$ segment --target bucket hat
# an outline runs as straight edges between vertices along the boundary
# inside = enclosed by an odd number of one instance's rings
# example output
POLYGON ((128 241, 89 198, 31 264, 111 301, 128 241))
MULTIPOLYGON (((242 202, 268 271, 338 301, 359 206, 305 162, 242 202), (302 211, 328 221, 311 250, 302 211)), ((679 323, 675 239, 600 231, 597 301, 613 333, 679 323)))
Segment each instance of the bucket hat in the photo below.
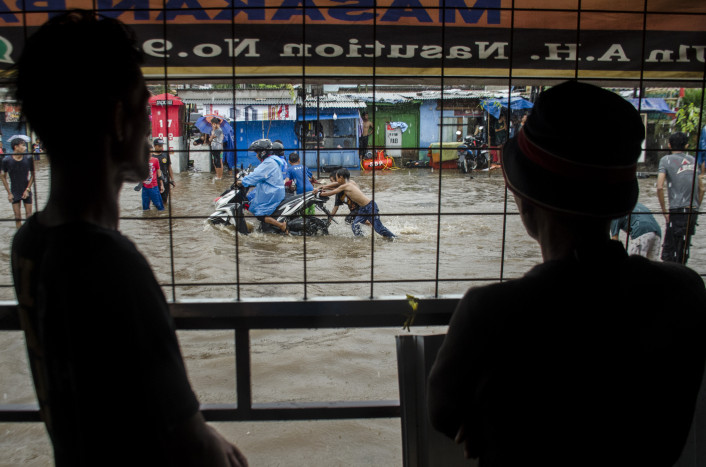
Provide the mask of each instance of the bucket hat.
POLYGON ((541 93, 526 122, 516 136, 507 141, 503 149, 502 168, 508 188, 516 195, 548 209, 572 214, 612 219, 631 212, 637 201, 639 191, 636 175, 636 164, 641 152, 645 131, 641 117, 633 105, 615 93, 590 84, 568 80, 541 93))

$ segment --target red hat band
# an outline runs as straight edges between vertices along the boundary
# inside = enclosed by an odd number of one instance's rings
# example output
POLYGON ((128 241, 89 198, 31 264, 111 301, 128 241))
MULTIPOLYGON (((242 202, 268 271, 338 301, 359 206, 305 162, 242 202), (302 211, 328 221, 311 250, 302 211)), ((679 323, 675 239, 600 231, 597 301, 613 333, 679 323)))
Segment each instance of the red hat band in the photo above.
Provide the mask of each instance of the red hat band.
POLYGON ((517 138, 518 144, 521 151, 529 160, 541 167, 555 174, 565 177, 582 180, 602 181, 608 183, 616 183, 634 180, 636 175, 636 164, 632 164, 628 166, 597 166, 580 163, 563 158, 548 152, 538 146, 529 139, 525 133, 524 127, 520 129, 517 138))

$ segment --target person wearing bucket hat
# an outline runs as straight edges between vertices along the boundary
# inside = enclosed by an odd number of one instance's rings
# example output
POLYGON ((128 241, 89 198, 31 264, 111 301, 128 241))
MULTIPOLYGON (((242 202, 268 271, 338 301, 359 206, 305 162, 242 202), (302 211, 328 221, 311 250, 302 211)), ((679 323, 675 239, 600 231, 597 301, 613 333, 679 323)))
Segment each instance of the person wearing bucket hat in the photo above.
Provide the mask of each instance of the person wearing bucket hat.
POLYGON ((570 214, 612 219, 629 213, 637 202, 638 192, 636 166, 645 132, 640 115, 629 102, 616 94, 588 84, 573 81, 555 87, 542 94, 518 135, 508 141, 503 150, 503 172, 509 189, 515 194, 545 208, 570 214), (563 109, 568 105, 580 109, 574 118, 567 118, 563 109), (586 130, 598 126, 621 130, 602 132, 599 138, 595 132, 586 130))
POLYGON ((469 290, 459 303, 451 319, 446 336, 429 375, 427 401, 431 425, 461 445, 467 457, 480 458, 480 466, 623 466, 630 465, 671 466, 679 459, 689 433, 706 360, 706 344, 701 334, 706 321, 706 290, 700 276, 683 265, 651 261, 641 256, 628 256, 621 243, 610 239, 610 219, 631 212, 639 195, 635 171, 645 129, 635 108, 615 93, 585 83, 569 81, 542 92, 519 134, 506 143, 503 154, 503 168, 508 189, 513 193, 528 234, 538 242, 544 260, 520 278, 469 290), (598 140, 591 131, 598 126, 620 129, 598 140), (578 110, 573 120, 565 118, 567 105, 578 110), (649 292, 669 290, 669 294, 649 292))

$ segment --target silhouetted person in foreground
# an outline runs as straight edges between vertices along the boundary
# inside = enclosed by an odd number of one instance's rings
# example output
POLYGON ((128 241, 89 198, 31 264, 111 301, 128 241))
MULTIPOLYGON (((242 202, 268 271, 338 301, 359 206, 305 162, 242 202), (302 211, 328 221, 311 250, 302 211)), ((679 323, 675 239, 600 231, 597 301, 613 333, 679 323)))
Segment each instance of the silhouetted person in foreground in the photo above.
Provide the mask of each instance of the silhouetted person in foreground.
POLYGON ((47 148, 52 183, 46 208, 29 219, 16 234, 12 249, 12 268, 22 324, 41 413, 52 442, 57 466, 247 466, 246 457, 205 422, 190 386, 165 298, 144 256, 117 230, 119 217, 118 198, 123 182, 140 182, 147 177, 149 153, 146 138, 148 127, 147 100, 149 96, 139 67, 140 55, 130 31, 116 20, 96 18, 91 12, 74 11, 54 17, 28 40, 17 66, 17 97, 28 120, 47 148), (70 135, 77 122, 81 122, 85 144, 76 145, 70 135), (77 102, 95 102, 88 120, 77 102))
POLYGON ((705 362, 706 291, 701 276, 679 264, 653 262, 641 256, 628 256, 621 244, 609 238, 610 220, 631 212, 639 196, 635 170, 645 131, 637 110, 618 95, 584 83, 566 82, 542 93, 521 131, 504 146, 503 171, 528 234, 539 242, 544 262, 516 280, 470 289, 457 307, 430 375, 428 400, 431 423, 441 432, 463 444, 468 457, 479 458, 481 467, 527 466, 560 467, 617 466, 672 466, 681 454, 690 427, 705 362), (621 130, 596 137, 592 129, 596 123, 621 130), (565 115, 566 104, 580 110, 569 120, 565 115))

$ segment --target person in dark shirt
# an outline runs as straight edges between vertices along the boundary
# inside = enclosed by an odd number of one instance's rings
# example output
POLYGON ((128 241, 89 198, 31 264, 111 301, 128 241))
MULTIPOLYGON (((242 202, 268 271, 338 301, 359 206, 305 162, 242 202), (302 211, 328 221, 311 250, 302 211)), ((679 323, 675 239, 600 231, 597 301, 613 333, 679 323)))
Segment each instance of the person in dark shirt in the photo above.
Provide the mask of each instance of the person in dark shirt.
POLYGON ((153 157, 158 158, 160 169, 162 176, 164 189, 161 194, 164 206, 166 205, 169 199, 171 188, 177 186, 175 185, 171 159, 169 152, 164 150, 164 140, 161 138, 156 138, 153 142, 153 157))
POLYGON ((33 200, 31 190, 35 176, 33 159, 27 152, 27 143, 19 138, 11 139, 12 154, 5 156, 2 160, 2 167, 1 178, 4 186, 8 194, 8 199, 12 205, 17 229, 22 225, 20 203, 24 203, 26 218, 30 217, 32 213, 32 204, 33 200), (10 182, 6 181, 9 174, 10 182))
POLYGON ((16 234, 12 247, 12 273, 41 415, 51 439, 56 466, 238 466, 248 465, 244 455, 204 421, 188 378, 165 297, 146 260, 119 230, 119 194, 124 181, 137 182, 147 178, 149 150, 145 137, 148 127, 147 103, 149 95, 139 66, 141 56, 131 32, 118 20, 97 17, 91 12, 76 10, 53 17, 27 40, 17 66, 16 96, 28 121, 45 144, 51 169, 51 188, 46 208, 29 219, 16 234), (79 146, 66 137, 77 121, 83 122, 87 143, 79 146), (86 121, 77 102, 96 98, 92 118, 86 121))
POLYGON ((669 136, 669 146, 671 153, 661 158, 658 167, 658 174, 656 186, 658 200, 665 219, 665 229, 661 257, 663 261, 675 262, 686 265, 690 254, 690 247, 691 239, 695 233, 698 217, 698 212, 704 196, 704 185, 699 165, 693 156, 686 154, 688 143, 688 136, 680 131, 669 136), (668 198, 668 207, 664 199, 668 198))
POLYGON ((632 212, 638 198, 636 166, 645 132, 640 115, 632 105, 617 94, 585 83, 569 81, 542 92, 523 128, 504 146, 502 167, 508 189, 512 192, 527 233, 540 244, 543 262, 518 279, 470 289, 457 306, 427 382, 430 421, 435 428, 463 445, 468 457, 478 458, 481 467, 530 466, 554 467, 625 466, 671 467, 679 459, 691 427, 706 358, 706 341, 702 335, 706 320, 706 291, 702 277, 681 264, 653 262, 641 256, 628 256, 621 243, 610 239, 610 220, 632 212), (608 127, 622 129, 598 140, 590 129, 599 120, 608 127), (566 102, 580 110, 574 119, 565 119, 566 102))

